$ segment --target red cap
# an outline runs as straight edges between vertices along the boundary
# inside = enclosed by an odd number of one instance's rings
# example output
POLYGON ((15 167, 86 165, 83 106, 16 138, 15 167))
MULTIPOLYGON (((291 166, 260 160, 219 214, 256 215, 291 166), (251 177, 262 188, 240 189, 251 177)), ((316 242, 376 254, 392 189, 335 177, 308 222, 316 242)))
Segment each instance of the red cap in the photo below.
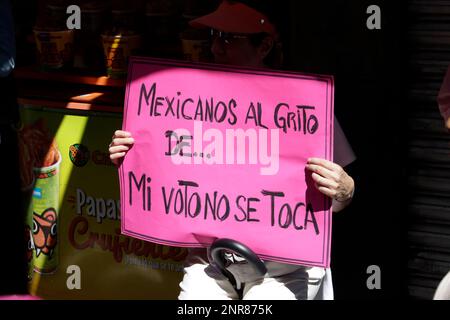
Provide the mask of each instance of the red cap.
POLYGON ((190 21, 189 23, 192 27, 199 28, 204 28, 209 27, 221 31, 226 32, 248 34, 265 32, 274 36, 276 33, 274 25, 269 22, 267 17, 253 8, 239 2, 224 0, 216 10, 209 14, 190 21))

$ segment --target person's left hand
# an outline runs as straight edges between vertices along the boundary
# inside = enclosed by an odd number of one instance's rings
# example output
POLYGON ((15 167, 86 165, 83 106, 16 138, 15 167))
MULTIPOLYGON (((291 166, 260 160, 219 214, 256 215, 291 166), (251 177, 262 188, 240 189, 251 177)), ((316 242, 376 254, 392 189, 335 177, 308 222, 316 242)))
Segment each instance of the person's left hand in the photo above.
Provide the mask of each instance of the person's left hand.
POLYGON ((338 201, 346 201, 352 198, 354 187, 354 181, 351 176, 349 176, 341 166, 325 159, 315 158, 309 158, 307 163, 306 168, 312 172, 312 177, 315 182, 316 188, 322 193, 338 201))

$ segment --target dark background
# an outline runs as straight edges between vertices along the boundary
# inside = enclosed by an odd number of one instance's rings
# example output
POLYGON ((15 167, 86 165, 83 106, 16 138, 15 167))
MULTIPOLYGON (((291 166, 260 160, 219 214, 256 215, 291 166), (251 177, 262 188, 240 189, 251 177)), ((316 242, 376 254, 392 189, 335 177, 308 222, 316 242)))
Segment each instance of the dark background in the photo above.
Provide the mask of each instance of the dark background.
POLYGON ((335 113, 357 157, 357 161, 347 169, 355 180, 356 190, 353 203, 346 210, 333 215, 332 271, 336 299, 383 299, 404 298, 407 294, 406 276, 407 272, 407 217, 406 142, 407 137, 406 100, 407 64, 406 35, 408 28, 406 17, 407 1, 379 1, 375 2, 349 0, 335 2, 319 0, 315 1, 292 1, 290 10, 292 23, 287 61, 293 69, 310 72, 332 74, 335 78, 335 113), (366 10, 371 3, 381 7, 381 30, 369 30, 366 26, 367 15, 366 10), (381 268, 381 290, 369 290, 366 285, 367 269, 372 264, 381 268))

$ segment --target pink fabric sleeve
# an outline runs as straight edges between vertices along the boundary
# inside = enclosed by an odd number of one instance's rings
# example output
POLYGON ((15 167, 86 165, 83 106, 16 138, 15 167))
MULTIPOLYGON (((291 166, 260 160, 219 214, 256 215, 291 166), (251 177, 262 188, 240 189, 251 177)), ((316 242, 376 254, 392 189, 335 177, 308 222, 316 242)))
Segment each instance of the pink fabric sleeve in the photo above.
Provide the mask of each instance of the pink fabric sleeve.
POLYGON ((356 158, 352 148, 349 143, 336 117, 335 116, 334 129, 334 162, 342 167, 344 167, 353 162, 356 158))
POLYGON ((439 106, 440 112, 444 119, 444 122, 448 120, 450 116, 450 65, 449 67, 441 87, 437 98, 439 106))
POLYGON ((40 298, 35 296, 29 295, 9 295, 7 296, 0 296, 0 300, 41 300, 40 298))

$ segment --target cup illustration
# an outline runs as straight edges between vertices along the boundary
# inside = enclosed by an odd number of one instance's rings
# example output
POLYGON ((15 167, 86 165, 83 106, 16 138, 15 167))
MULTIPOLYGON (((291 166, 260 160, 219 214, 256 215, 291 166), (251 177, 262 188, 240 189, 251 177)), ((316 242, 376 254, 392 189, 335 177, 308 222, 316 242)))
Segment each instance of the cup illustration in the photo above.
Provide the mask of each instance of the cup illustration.
POLYGON ((31 203, 28 220, 33 222, 31 228, 34 246, 33 259, 34 271, 44 274, 54 273, 58 265, 58 256, 59 252, 58 239, 58 224, 60 177, 61 153, 58 151, 56 156, 52 165, 38 168, 34 168, 36 176, 36 180, 31 203))
POLYGON ((135 54, 136 50, 140 49, 142 41, 141 36, 142 35, 122 33, 124 34, 106 34, 102 35, 102 39, 104 51, 106 59, 107 75, 112 78, 122 78, 126 75, 128 67, 128 61, 131 55, 135 54))
POLYGON ((32 193, 26 209, 26 226, 31 230, 30 247, 33 251, 32 263, 34 271, 44 274, 50 274, 54 272, 58 265, 58 226, 60 175, 60 168, 62 157, 55 140, 47 129, 43 119, 39 119, 33 123, 25 126, 19 131, 19 141, 21 158, 26 160, 21 162, 22 180, 24 195, 26 190, 31 188, 32 193), (33 179, 30 186, 28 182, 33 179), (31 168, 32 173, 29 172, 31 168))
POLYGON ((49 30, 34 28, 34 34, 36 42, 38 60, 41 67, 45 70, 59 69, 63 67, 68 66, 73 62, 73 50, 74 34, 73 30, 49 30))

